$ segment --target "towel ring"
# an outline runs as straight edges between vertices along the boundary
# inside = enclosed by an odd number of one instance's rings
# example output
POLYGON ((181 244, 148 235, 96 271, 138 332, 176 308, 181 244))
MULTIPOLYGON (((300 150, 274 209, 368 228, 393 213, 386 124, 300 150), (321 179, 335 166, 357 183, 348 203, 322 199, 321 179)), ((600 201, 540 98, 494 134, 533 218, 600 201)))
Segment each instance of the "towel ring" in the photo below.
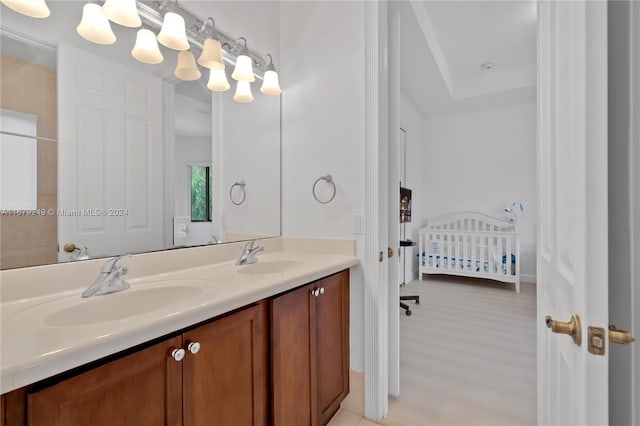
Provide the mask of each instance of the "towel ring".
POLYGON ((235 182, 231 187, 229 193, 230 199, 233 204, 238 206, 243 204, 246 198, 246 183, 245 181, 241 181, 239 182, 235 182), (237 187, 242 191, 242 197, 240 201, 236 201, 233 196, 234 188, 237 187))
POLYGON ((336 192, 336 187, 331 175, 326 175, 319 178, 314 182, 312 190, 313 196, 315 200, 322 204, 327 204, 331 202, 335 198, 336 192), (328 201, 321 201, 318 197, 316 193, 316 188, 317 184, 322 180, 324 180, 328 185, 329 183, 332 187, 332 194, 328 201))

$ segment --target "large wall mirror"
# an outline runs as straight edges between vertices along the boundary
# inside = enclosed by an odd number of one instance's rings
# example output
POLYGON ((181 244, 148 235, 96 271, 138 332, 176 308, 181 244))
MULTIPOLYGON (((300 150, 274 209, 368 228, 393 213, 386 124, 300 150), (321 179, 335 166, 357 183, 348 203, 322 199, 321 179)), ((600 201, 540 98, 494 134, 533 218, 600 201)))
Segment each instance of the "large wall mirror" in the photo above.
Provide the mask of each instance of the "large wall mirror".
POLYGON ((161 47, 165 60, 159 65, 144 65, 131 57, 130 51, 135 42, 136 29, 112 25, 118 43, 106 46, 89 43, 74 31, 82 15, 82 3, 71 1, 49 2, 51 17, 37 21, 3 7, 1 20, 0 133, 0 268, 6 269, 93 258, 268 237, 280 235, 280 97, 264 95, 254 88, 254 103, 236 103, 232 92, 213 93, 206 88, 208 72, 200 80, 185 82, 174 77, 177 52, 161 47))

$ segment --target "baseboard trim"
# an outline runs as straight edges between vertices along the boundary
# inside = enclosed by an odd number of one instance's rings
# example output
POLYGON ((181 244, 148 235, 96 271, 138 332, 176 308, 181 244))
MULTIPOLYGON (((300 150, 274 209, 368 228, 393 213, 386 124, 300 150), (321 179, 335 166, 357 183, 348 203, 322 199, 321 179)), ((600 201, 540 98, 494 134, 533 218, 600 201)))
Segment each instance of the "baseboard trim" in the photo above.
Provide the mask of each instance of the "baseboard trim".
POLYGON ((536 284, 537 283, 536 276, 537 275, 531 274, 520 274, 520 278, 521 282, 528 283, 536 284))

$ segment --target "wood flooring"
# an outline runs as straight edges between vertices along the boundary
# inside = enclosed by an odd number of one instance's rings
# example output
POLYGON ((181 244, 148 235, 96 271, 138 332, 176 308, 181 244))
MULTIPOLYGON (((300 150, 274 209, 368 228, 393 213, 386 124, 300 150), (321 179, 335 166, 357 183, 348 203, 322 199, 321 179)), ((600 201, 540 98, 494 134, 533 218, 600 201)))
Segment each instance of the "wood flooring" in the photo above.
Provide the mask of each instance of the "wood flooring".
POLYGON ((513 284, 502 284, 485 280, 440 276, 431 276, 422 281, 413 281, 400 288, 401 295, 420 295, 420 305, 408 302, 413 316, 406 316, 401 309, 400 328, 400 343, 401 393, 399 397, 390 399, 388 416, 381 423, 389 425, 536 425, 536 296, 534 284, 521 284, 521 294, 516 294, 513 284))

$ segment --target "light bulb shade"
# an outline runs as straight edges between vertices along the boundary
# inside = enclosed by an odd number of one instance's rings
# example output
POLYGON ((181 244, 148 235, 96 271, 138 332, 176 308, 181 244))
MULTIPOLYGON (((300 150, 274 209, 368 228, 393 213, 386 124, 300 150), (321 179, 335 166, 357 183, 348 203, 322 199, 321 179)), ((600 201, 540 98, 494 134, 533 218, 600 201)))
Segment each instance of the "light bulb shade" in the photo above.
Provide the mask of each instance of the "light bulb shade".
POLYGON ((82 19, 80 23, 76 28, 78 33, 87 40, 99 44, 112 44, 116 41, 116 37, 111 28, 109 21, 102 12, 102 8, 98 4, 92 3, 88 3, 84 5, 82 19))
POLYGON ((279 80, 277 72, 273 70, 267 70, 264 75, 263 83, 260 90, 263 93, 269 95, 280 95, 282 91, 279 84, 279 80))
POLYGON ((198 64, 206 68, 211 69, 224 69, 225 67, 223 60, 221 44, 217 39, 207 38, 204 43, 204 46, 201 54, 198 60, 198 64))
POLYGON ((155 34, 150 29, 142 29, 138 30, 135 45, 131 52, 133 57, 141 62, 149 64, 157 64, 162 62, 164 58, 159 49, 155 34))
POLYGON ((185 22, 183 17, 176 13, 172 12, 166 12, 161 30, 157 37, 158 42, 169 48, 180 51, 189 50, 189 44, 186 35, 185 22))
POLYGON ((37 18, 45 18, 50 15, 50 11, 44 0, 0 0, 4 4, 11 9, 17 12, 30 17, 37 18))
POLYGON ((142 23, 137 9, 136 0, 106 0, 102 8, 103 14, 110 20, 115 23, 123 26, 136 28, 142 25, 142 23))
POLYGON ((234 95, 233 99, 238 102, 244 103, 253 102, 254 98, 251 92, 251 87, 249 82, 243 81, 238 81, 237 83, 235 95, 234 95))
POLYGON ((176 68, 174 73, 177 78, 188 81, 193 81, 198 79, 201 77, 201 73, 197 67, 194 55, 190 51, 186 50, 178 52, 178 59, 176 68))
POLYGON ((234 70, 232 74, 232 78, 239 82, 251 82, 255 81, 255 77, 253 74, 252 61, 250 57, 246 55, 242 54, 237 57, 236 61, 236 65, 234 70))
POLYGON ((226 91, 230 89, 230 85, 227 79, 225 69, 211 69, 210 71, 209 80, 207 86, 211 91, 217 92, 221 92, 226 91))

